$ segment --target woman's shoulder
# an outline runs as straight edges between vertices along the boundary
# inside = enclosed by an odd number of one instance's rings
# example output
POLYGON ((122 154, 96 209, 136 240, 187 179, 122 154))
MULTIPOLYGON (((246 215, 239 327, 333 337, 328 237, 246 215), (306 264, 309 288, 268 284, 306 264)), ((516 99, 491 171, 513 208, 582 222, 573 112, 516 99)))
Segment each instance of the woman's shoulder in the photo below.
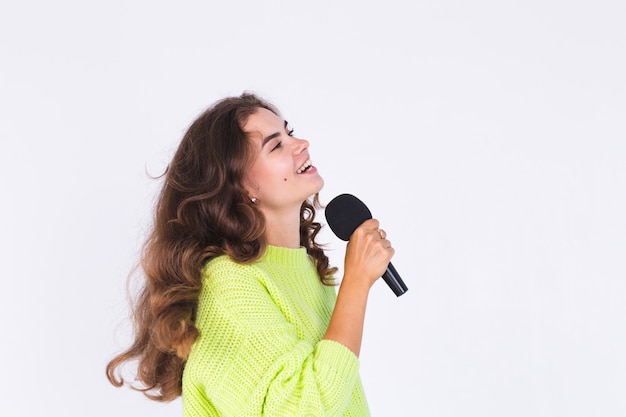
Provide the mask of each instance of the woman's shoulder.
POLYGON ((221 255, 210 260, 204 265, 202 273, 203 277, 203 285, 210 285, 214 286, 221 285, 227 285, 231 286, 235 283, 241 284, 246 283, 257 282, 262 279, 262 273, 254 262, 250 263, 243 263, 237 262, 228 255, 221 255))
POLYGON ((223 315, 227 315, 234 321, 248 323, 259 314, 260 309, 271 304, 271 300, 268 296, 268 283, 271 279, 254 263, 238 263, 228 256, 222 255, 207 262, 203 269, 202 288, 199 300, 201 308, 217 308, 223 315))
POLYGON ((246 263, 246 264, 235 261, 232 257, 226 254, 223 254, 210 259, 206 262, 203 268, 203 272, 210 271, 229 269, 243 270, 248 269, 251 265, 251 263, 246 263))

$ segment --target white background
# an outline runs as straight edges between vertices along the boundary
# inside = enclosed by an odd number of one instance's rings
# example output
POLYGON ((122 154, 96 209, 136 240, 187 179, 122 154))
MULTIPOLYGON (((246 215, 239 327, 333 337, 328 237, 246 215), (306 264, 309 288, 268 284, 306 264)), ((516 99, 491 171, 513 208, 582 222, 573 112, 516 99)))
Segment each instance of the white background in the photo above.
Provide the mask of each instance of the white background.
MULTIPOLYGON (((157 184, 147 177, 163 170, 189 123, 212 101, 250 89, 276 104, 301 136, 310 139, 312 158, 326 181, 322 201, 347 191, 361 198, 381 222, 397 250, 393 262, 410 291, 397 299, 381 280, 371 293, 361 360, 361 372, 373 416, 463 417, 468 416, 626 416, 626 4, 622 1, 309 1, 55 1, 2 1, 0 8, 0 241, 1 273, 0 416, 180 416, 180 400, 165 404, 145 400, 139 392, 111 387, 103 371, 108 360, 131 341, 125 284, 149 223, 157 184)), ((341 264, 344 246, 327 228, 323 235, 333 263, 341 264)))

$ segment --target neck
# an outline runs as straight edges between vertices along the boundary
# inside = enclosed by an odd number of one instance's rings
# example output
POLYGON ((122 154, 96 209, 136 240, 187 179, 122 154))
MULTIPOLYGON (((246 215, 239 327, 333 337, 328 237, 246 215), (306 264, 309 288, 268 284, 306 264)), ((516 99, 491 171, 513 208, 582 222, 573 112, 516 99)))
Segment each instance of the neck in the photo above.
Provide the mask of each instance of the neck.
POLYGON ((266 238, 269 245, 291 248, 300 248, 300 214, 298 209, 298 213, 265 213, 266 225, 266 238))

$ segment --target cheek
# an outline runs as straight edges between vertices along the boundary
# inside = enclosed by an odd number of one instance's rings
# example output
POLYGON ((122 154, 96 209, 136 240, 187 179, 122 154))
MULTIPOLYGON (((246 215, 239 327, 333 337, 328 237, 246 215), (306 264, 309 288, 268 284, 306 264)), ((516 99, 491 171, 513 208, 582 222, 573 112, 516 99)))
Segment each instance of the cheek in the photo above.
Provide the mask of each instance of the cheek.
POLYGON ((288 181, 288 179, 281 171, 279 167, 275 165, 257 163, 250 168, 245 182, 257 190, 263 190, 272 189, 288 181))
POLYGON ((255 164, 249 168, 245 174, 244 181, 245 186, 255 191, 259 189, 261 184, 260 180, 262 177, 258 168, 255 164))

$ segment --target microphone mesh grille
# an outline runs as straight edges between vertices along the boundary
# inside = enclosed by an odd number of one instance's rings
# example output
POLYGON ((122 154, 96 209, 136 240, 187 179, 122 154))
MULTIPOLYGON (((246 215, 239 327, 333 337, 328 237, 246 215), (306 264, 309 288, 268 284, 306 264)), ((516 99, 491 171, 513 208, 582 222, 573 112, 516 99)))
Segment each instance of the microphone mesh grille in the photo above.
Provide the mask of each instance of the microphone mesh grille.
POLYGON ((372 218, 371 212, 363 202, 356 197, 350 194, 341 194, 336 197, 327 204, 325 211, 325 215, 329 226, 334 233, 342 240, 348 241, 354 230, 366 220, 372 218))

